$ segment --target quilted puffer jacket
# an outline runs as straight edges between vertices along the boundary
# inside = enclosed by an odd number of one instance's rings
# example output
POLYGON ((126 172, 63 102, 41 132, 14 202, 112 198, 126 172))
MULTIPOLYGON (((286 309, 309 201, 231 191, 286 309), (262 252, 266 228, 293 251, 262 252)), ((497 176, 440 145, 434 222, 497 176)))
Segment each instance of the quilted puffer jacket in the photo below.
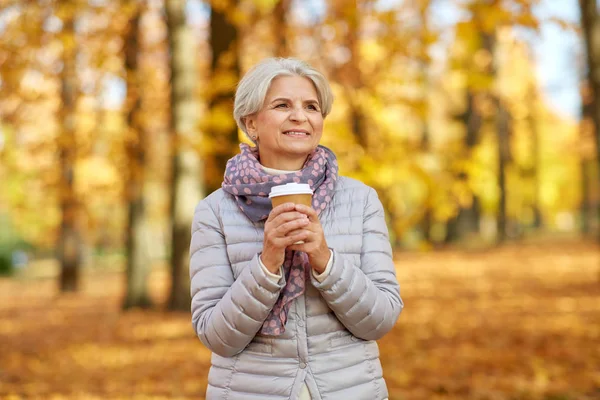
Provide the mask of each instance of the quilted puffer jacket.
POLYGON ((212 365, 208 375, 207 400, 272 400, 297 399, 302 386, 306 384, 313 400, 382 400, 388 397, 376 341, 393 328, 403 307, 395 272, 382 205, 373 189, 353 179, 339 177, 331 204, 319 215, 328 245, 333 251, 333 263, 329 274, 321 283, 311 274, 305 293, 294 301, 290 309, 284 333, 278 337, 266 336, 257 333, 274 305, 285 282, 285 276, 278 282, 271 281, 259 264, 258 257, 262 249, 264 222, 252 223, 239 209, 232 196, 221 190, 216 191, 200 202, 195 210, 190 251, 191 305, 193 327, 202 343, 212 351, 212 365))

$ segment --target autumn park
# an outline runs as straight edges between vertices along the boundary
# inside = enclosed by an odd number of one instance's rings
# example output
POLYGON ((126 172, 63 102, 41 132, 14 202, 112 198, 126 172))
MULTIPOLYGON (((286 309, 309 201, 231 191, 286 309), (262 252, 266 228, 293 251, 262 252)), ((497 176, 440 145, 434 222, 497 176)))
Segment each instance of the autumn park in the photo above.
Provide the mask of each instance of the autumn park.
POLYGON ((197 202, 221 187, 226 162, 249 140, 238 128, 232 114, 236 84, 250 67, 266 57, 295 57, 308 62, 327 76, 335 96, 332 112, 326 119, 321 143, 336 152, 340 174, 358 179, 376 190, 384 207, 404 309, 394 329, 377 342, 390 400, 600 400, 600 12, 595 0, 0 0, 0 400, 124 399, 205 399, 211 353, 197 338, 191 323, 189 257, 192 219, 197 202))

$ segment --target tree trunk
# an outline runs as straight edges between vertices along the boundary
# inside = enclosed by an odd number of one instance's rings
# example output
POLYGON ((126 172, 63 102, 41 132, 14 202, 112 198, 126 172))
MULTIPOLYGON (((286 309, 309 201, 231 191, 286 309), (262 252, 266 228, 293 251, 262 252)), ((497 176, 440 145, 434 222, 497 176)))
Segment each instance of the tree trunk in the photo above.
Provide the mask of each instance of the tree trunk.
MULTIPOLYGON (((481 117, 475 106, 475 96, 470 89, 467 95, 467 101, 468 107, 466 112, 464 121, 466 125, 465 146, 468 152, 468 157, 472 159, 474 149, 479 141, 479 137, 482 121, 481 117)), ((479 199, 475 193, 472 193, 473 199, 470 207, 461 210, 458 217, 459 236, 463 237, 470 234, 478 234, 480 230, 480 203, 479 199)))
POLYGON ((532 209, 534 217, 533 226, 536 229, 541 228, 543 223, 540 207, 540 145, 539 134, 536 123, 534 96, 531 96, 530 104, 533 109, 529 117, 530 132, 532 139, 532 169, 531 173, 533 181, 534 191, 532 209))
POLYGON ((74 167, 76 159, 75 124, 75 107, 77 92, 76 53, 75 37, 73 16, 68 16, 63 23, 63 66, 61 74, 62 85, 61 90, 62 109, 61 107, 62 130, 59 142, 59 151, 61 175, 59 190, 60 194, 60 206, 62 214, 58 247, 58 256, 61 265, 60 292, 72 292, 78 290, 81 259, 82 240, 78 225, 78 202, 75 195, 74 184, 74 167))
POLYGON ((507 226, 507 202, 506 169, 507 164, 510 160, 510 116, 506 108, 500 99, 496 99, 497 109, 497 129, 498 151, 498 186, 500 190, 500 195, 498 208, 497 227, 497 242, 500 243, 506 240, 507 226))
POLYGON ((479 141, 479 134, 481 127, 482 119, 477 110, 475 104, 475 95, 472 90, 473 89, 468 89, 467 96, 467 108, 463 120, 466 127, 466 132, 464 142, 470 154, 479 141))
POLYGON ((185 14, 185 0, 166 0, 166 9, 170 55, 171 85, 171 128, 174 147, 173 152, 173 167, 171 207, 172 227, 171 246, 171 288, 168 304, 168 309, 189 311, 190 307, 189 258, 190 232, 193 219, 194 208, 202 197, 201 164, 197 153, 190 144, 196 140, 199 134, 197 130, 197 105, 194 97, 197 77, 196 62, 196 46, 192 30, 186 25, 185 14))
POLYGON ((136 307, 147 308, 152 306, 148 290, 148 278, 151 268, 145 235, 146 222, 144 192, 144 181, 146 168, 145 157, 146 144, 143 128, 137 119, 141 106, 141 91, 138 67, 139 39, 139 23, 141 15, 141 9, 137 9, 131 19, 125 39, 125 64, 127 76, 127 119, 131 137, 127 142, 127 149, 129 173, 127 196, 128 196, 128 218, 126 230, 127 263, 126 270, 126 292, 123 307, 125 309, 136 307))
POLYGON ((591 195, 592 191, 591 186, 592 181, 590 168, 592 163, 590 159, 593 157, 586 150, 585 145, 590 139, 589 135, 594 133, 590 129, 593 125, 591 103, 591 94, 588 82, 581 82, 580 96, 581 94, 581 119, 579 127, 579 138, 584 147, 581 151, 580 157, 581 179, 581 194, 580 215, 581 221, 580 228, 582 236, 587 236, 591 233, 592 227, 591 223, 593 216, 593 211, 591 205, 591 195))
POLYGON ((530 164, 519 168, 519 174, 524 184, 533 186, 533 197, 530 204, 524 205, 533 213, 533 220, 530 226, 536 230, 542 227, 542 220, 539 202, 540 185, 539 172, 540 159, 539 140, 539 136, 537 124, 537 118, 535 109, 536 105, 536 94, 534 89, 530 88, 526 98, 530 108, 526 121, 529 128, 529 133, 531 140, 531 156, 532 160, 530 164))
MULTIPOLYGON (((430 34, 429 25, 429 16, 430 1, 423 1, 419 3, 419 18, 421 23, 420 38, 421 54, 420 52, 421 71, 419 77, 420 84, 422 88, 422 103, 421 105, 423 109, 422 120, 420 149, 422 154, 426 156, 432 152, 431 145, 429 119, 430 115, 429 108, 428 95, 431 90, 431 80, 429 74, 430 61, 426 56, 429 50, 429 38, 430 34)), ((420 223, 420 229, 423 235, 423 240, 430 244, 433 242, 431 235, 433 221, 432 202, 433 192, 429 187, 425 206, 426 210, 420 223)))
MULTIPOLYGON (((423 217, 419 225, 423 236, 423 240, 430 244, 433 242, 431 235, 432 224, 433 222, 433 217, 431 199, 433 194, 432 190, 428 189, 427 199, 425 205, 426 209, 424 213, 423 217)), ((430 146, 430 135, 427 117, 428 114, 426 114, 423 122, 421 142, 420 147, 422 154, 427 154, 431 151, 430 146)))
MULTIPOLYGON (((230 9, 213 8, 211 15, 210 28, 210 44, 212 51, 211 74, 211 81, 218 82, 228 82, 227 85, 220 84, 208 99, 209 113, 214 116, 229 119, 224 124, 222 120, 218 123, 212 124, 207 128, 207 134, 213 142, 213 151, 207 157, 206 163, 207 169, 206 181, 207 185, 207 192, 210 193, 220 188, 222 183, 226 163, 238 150, 239 143, 237 127, 232 117, 233 111, 233 99, 235 92, 235 88, 240 76, 239 43, 239 33, 237 28, 229 18, 230 9)), ((237 7, 238 1, 233 1, 231 7, 237 7)))
POLYGON ((276 57, 287 57, 289 54, 289 47, 287 39, 288 37, 288 19, 287 15, 289 11, 291 0, 279 0, 274 8, 273 17, 273 36, 276 40, 275 47, 275 52, 276 57))
MULTIPOLYGON (((459 209, 457 216, 448 222, 447 227, 446 243, 455 242, 469 235, 479 233, 480 217, 480 202, 477 196, 473 192, 471 204, 468 207, 459 209)), ((466 110, 458 116, 462 121, 466 128, 464 139, 465 157, 471 159, 473 151, 479 140, 479 134, 481 127, 482 119, 477 110, 475 104, 475 95, 471 89, 467 87, 466 100, 466 110)), ((458 177, 459 180, 464 181, 468 180, 468 176, 467 172, 461 172, 458 177)))
MULTIPOLYGON (((500 193, 497 215, 497 235, 496 239, 497 243, 501 243, 505 241, 507 237, 508 218, 507 215, 507 195, 506 172, 507 164, 511 161, 510 142, 510 114, 499 94, 490 94, 496 107, 495 124, 496 130, 498 158, 498 185, 500 193)), ((488 51, 492 58, 492 62, 489 69, 489 74, 495 79, 497 75, 498 64, 497 60, 496 41, 495 32, 483 34, 483 40, 484 48, 488 51)), ((517 224, 514 229, 518 229, 517 224)))
POLYGON ((590 186, 590 169, 591 165, 590 161, 584 158, 582 159, 580 164, 582 173, 581 180, 582 178, 582 187, 581 185, 582 192, 582 196, 580 212, 581 218, 581 231, 582 235, 586 236, 590 235, 592 229, 591 226, 592 212, 592 208, 590 202, 591 193, 590 186))
POLYGON ((473 196, 471 205, 469 207, 460 209, 458 215, 447 223, 447 230, 446 243, 456 242, 472 234, 477 234, 479 230, 480 213, 481 207, 479 199, 477 196, 473 196))
MULTIPOLYGON (((596 0, 579 0, 580 7, 581 23, 583 29, 583 33, 587 56, 588 76, 592 93, 592 98, 590 104, 592 120, 594 124, 596 151, 596 161, 600 172, 600 76, 600 20, 596 0)), ((597 209, 597 218, 600 218, 600 202, 596 205, 597 209)), ((600 244, 600 230, 599 228, 597 240, 600 244)))

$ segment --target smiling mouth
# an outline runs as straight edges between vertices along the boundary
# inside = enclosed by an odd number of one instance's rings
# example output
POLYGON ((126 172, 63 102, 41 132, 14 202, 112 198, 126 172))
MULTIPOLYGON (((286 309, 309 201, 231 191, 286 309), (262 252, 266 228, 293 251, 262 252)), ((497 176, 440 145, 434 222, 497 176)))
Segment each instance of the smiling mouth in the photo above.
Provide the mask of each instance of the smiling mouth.
POLYGON ((311 135, 307 132, 303 131, 297 131, 289 130, 291 131, 287 131, 283 132, 283 134, 288 136, 295 137, 307 137, 311 135))

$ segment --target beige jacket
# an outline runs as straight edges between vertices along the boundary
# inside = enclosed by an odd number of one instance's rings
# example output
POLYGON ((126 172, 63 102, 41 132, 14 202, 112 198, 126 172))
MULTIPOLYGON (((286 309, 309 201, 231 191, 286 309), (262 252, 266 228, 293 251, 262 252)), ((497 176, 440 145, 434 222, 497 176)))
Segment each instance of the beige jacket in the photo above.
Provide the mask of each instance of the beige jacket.
POLYGON ((260 265, 258 257, 262 247, 264 223, 253 223, 240 211, 232 197, 220 189, 198 204, 193 222, 190 266, 193 326, 200 339, 213 353, 206 398, 219 400, 298 399, 305 385, 312 400, 382 400, 389 396, 383 377, 376 340, 386 334, 394 325, 403 307, 399 292, 383 210, 374 190, 355 180, 339 177, 331 205, 319 215, 327 241, 333 253, 330 273, 321 283, 312 274, 305 293, 295 300, 290 311, 285 333, 277 338, 257 334, 285 284, 285 277, 274 283, 260 265))

